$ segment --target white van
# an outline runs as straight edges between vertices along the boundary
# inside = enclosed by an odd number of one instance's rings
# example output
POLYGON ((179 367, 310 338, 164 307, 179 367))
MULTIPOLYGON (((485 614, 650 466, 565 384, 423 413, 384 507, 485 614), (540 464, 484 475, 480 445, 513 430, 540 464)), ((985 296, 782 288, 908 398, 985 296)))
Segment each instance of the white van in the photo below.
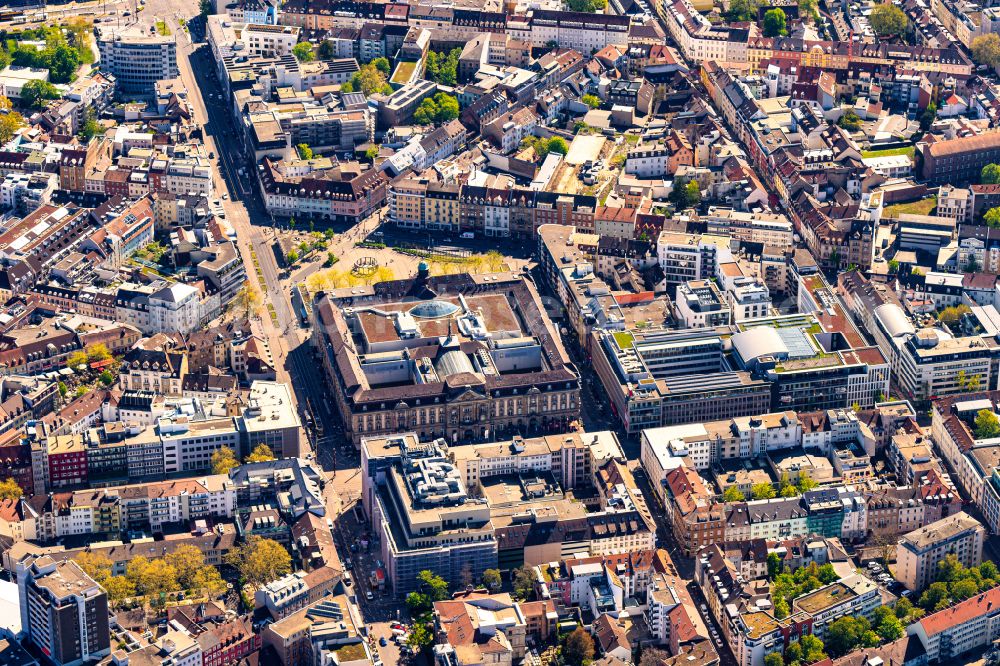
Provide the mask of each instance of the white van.
POLYGON ((476 237, 475 236, 474 232, 463 232, 460 237, 463 239, 473 239, 476 237))

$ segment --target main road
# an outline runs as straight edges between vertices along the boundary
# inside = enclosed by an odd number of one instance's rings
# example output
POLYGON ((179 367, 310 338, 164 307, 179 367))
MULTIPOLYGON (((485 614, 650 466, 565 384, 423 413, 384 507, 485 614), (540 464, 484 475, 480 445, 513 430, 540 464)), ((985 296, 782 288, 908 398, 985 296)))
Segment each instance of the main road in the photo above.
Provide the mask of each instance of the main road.
MULTIPOLYGON (((213 155, 216 195, 237 237, 236 243, 251 283, 261 282, 262 301, 259 311, 262 326, 278 367, 278 380, 291 382, 300 414, 310 413, 319 426, 311 432, 314 441, 319 437, 329 442, 340 430, 340 419, 327 401, 325 382, 321 369, 312 357, 306 329, 302 328, 290 300, 289 284, 285 281, 274 250, 276 237, 272 219, 267 212, 255 181, 256 164, 245 153, 216 75, 216 68, 209 47, 198 39, 204 34, 202 22, 193 19, 197 12, 197 3, 190 1, 179 3, 169 0, 149 0, 143 18, 150 23, 157 18, 166 21, 176 37, 178 68, 190 102, 195 122, 201 127, 206 150, 213 155), (270 317, 269 306, 273 307, 276 322, 270 317), (258 280, 257 265, 262 279, 258 280)), ((331 447, 324 446, 317 454, 325 469, 331 470, 351 461, 346 450, 339 460, 331 447)))

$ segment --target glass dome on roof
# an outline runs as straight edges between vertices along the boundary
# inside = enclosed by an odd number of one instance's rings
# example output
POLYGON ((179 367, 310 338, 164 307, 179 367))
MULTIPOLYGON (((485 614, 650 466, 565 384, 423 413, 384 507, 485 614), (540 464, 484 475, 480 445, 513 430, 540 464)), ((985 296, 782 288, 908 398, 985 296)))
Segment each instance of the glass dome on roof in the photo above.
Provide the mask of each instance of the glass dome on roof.
POLYGON ((447 316, 452 314, 459 310, 459 306, 447 301, 433 300, 416 305, 408 311, 412 316, 420 318, 438 318, 447 316))

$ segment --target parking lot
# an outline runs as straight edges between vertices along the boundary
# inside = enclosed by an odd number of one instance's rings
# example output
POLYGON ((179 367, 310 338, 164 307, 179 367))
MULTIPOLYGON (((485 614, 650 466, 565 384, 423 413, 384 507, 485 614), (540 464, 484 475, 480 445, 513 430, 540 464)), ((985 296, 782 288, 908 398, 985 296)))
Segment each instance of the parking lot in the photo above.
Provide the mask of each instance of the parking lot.
POLYGON ((408 649, 405 655, 398 644, 397 638, 399 630, 393 631, 393 623, 387 622, 382 622, 371 625, 370 631, 372 652, 378 655, 379 659, 386 665, 403 663, 411 658, 408 649))

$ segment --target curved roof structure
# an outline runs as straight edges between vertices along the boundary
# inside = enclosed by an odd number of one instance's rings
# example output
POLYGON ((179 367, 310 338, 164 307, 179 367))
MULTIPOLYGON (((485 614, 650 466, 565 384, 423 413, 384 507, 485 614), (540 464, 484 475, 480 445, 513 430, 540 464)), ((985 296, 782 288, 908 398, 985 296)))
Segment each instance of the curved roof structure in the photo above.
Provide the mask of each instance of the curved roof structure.
POLYGON ((420 318, 439 318, 453 314, 459 310, 459 306, 449 301, 435 300, 419 303, 408 311, 412 316, 420 318))
POLYGON ((456 349, 452 349, 442 354, 436 362, 435 367, 440 378, 445 379, 452 375, 463 373, 475 374, 475 370, 468 356, 463 352, 456 349))
POLYGON ((912 322, 908 319, 903 310, 899 305, 892 303, 885 303, 875 308, 873 311, 874 316, 878 319, 888 334, 892 337, 898 337, 907 334, 914 334, 916 330, 912 322))
POLYGON ((789 349, 775 328, 767 326, 760 326, 734 335, 731 339, 733 347, 744 363, 766 356, 788 357, 789 349))

